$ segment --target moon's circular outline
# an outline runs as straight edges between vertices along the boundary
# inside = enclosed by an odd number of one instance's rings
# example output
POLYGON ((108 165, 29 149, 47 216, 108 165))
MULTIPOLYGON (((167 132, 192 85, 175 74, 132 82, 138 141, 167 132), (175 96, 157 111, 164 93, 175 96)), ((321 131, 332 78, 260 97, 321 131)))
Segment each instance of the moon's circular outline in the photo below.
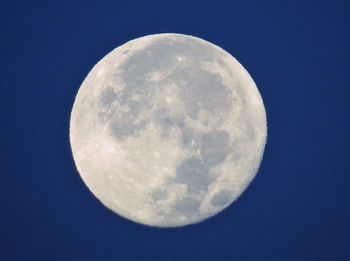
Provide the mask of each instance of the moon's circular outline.
MULTIPOLYGON (((245 188, 241 192, 238 197, 233 200, 228 206, 230 205, 243 193, 257 173, 261 163, 264 153, 265 147, 267 140, 267 117, 265 107, 261 96, 258 90, 254 81, 247 70, 229 53, 220 47, 212 43, 200 38, 190 35, 181 34, 175 33, 163 33, 159 34, 153 34, 136 38, 114 49, 102 58, 91 70, 84 80, 83 83, 88 79, 90 75, 98 65, 102 64, 106 57, 113 53, 114 53, 124 46, 128 44, 137 43, 143 40, 143 43, 150 40, 155 40, 162 37, 170 36, 177 36, 191 38, 215 48, 221 52, 223 52, 228 55, 229 55, 239 69, 241 74, 241 77, 245 77, 247 81, 255 87, 256 93, 261 103, 263 111, 264 116, 264 120, 266 128, 265 133, 265 139, 262 146, 260 153, 261 157, 257 167, 256 172, 246 184, 245 188)), ((186 223, 187 222, 182 223, 167 225, 162 225, 146 223, 143 220, 135 218, 134 216, 130 216, 124 213, 116 212, 117 214, 130 220, 139 223, 150 226, 165 227, 175 227, 193 224, 198 223, 215 215, 221 212, 226 207, 213 214, 198 219, 194 222, 186 223)), ((74 152, 72 140, 72 132, 71 127, 73 118, 71 117, 70 120, 70 137, 72 152, 75 161, 74 152)), ((95 193, 88 185, 89 190, 98 198, 101 203, 109 208, 95 193)), ((73 112, 76 108, 77 104, 77 97, 72 108, 72 116, 73 112)), ((77 162, 76 163, 81 178, 85 181, 79 170, 77 162)), ((76 97, 81 93, 82 88, 80 88, 78 92, 76 97)), ((110 209, 114 212, 116 210, 110 209)))

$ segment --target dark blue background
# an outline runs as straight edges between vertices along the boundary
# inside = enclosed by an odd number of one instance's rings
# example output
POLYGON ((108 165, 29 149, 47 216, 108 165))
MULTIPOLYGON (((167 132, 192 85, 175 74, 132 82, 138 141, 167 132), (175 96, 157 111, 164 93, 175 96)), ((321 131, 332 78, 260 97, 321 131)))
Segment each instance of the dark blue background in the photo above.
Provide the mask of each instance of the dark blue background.
POLYGON ((323 259, 327 260, 350 259, 350 152, 350 110, 349 106, 350 92, 350 6, 349 1, 258 1, 124 1, 0 1, 0 82, 1 86, 0 111, 1 156, 0 201, 0 259, 69 260, 182 260, 283 259, 300 260, 323 259), (158 229, 135 224, 119 217, 101 205, 86 188, 76 171, 69 144, 69 119, 73 101, 82 81, 93 65, 111 50, 129 40, 149 33, 174 32, 195 35, 219 45, 236 57, 248 70, 256 82, 264 100, 268 117, 269 136, 263 162, 257 177, 240 199, 221 214, 200 224, 176 229, 158 229))

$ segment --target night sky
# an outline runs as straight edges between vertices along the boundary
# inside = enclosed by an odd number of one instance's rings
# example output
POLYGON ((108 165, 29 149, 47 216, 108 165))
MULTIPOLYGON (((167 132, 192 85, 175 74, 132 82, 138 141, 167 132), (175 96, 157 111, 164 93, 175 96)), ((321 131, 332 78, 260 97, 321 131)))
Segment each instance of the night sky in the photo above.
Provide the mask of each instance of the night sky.
POLYGON ((0 187, 0 260, 278 260, 350 260, 350 72, 350 2, 337 0, 331 1, 190 1, 8 1, 0 1, 0 85, 2 92, 0 100, 0 146, 1 150, 0 187), (263 98, 268 117, 268 139, 263 161, 257 176, 243 195, 235 203, 215 217, 198 224, 175 229, 164 229, 148 227, 123 219, 106 208, 91 194, 81 179, 74 164, 69 141, 69 119, 76 93, 88 72, 107 53, 129 40, 149 34, 167 32, 189 34, 199 37, 218 45, 236 57, 250 73, 256 83, 263 98))

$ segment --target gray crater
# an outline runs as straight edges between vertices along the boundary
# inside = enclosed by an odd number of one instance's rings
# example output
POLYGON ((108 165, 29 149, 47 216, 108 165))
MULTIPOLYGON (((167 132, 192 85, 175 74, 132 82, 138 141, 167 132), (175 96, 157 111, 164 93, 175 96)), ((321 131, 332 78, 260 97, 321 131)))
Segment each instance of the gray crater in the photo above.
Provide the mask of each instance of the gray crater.
POLYGON ((187 185, 187 190, 191 193, 201 191, 205 191, 212 180, 208 174, 209 168, 199 158, 194 157, 187 159, 180 163, 176 170, 177 175, 176 176, 176 182, 187 185))
POLYGON ((219 76, 200 69, 200 68, 188 70, 187 68, 180 68, 174 72, 172 76, 173 80, 180 82, 181 93, 185 104, 186 110, 191 118, 196 119, 198 118, 198 114, 201 109, 212 112, 212 113, 222 115, 227 113, 232 110, 232 103, 231 98, 232 92, 221 82, 221 78, 219 76), (192 76, 196 74, 196 78, 192 76))
POLYGON ((201 139, 201 136, 193 131, 191 128, 185 126, 185 127, 182 128, 182 132, 181 139, 182 145, 186 148, 194 148, 192 149, 198 148, 200 139, 201 139))
POLYGON ((156 190, 152 191, 151 196, 153 200, 158 201, 166 199, 167 195, 167 191, 162 189, 154 189, 156 190))
POLYGON ((182 135, 182 142, 187 146, 195 141, 193 147, 197 145, 201 147, 201 158, 193 157, 186 159, 179 164, 176 170, 176 182, 187 185, 188 192, 192 193, 200 191, 206 191, 209 185, 215 179, 208 173, 212 168, 225 160, 228 154, 231 150, 229 143, 229 134, 224 131, 214 131, 202 136, 196 135, 188 128, 184 128, 182 135))
POLYGON ((121 140, 128 136, 135 136, 135 137, 139 135, 140 131, 146 127, 148 123, 149 122, 145 120, 138 123, 134 123, 133 121, 135 120, 131 114, 129 113, 124 113, 121 119, 114 120, 111 124, 110 128, 111 128, 113 134, 121 140))
POLYGON ((199 209, 201 202, 201 201, 188 197, 186 197, 184 198, 178 202, 176 204, 173 209, 173 213, 176 215, 182 215, 193 218, 194 215, 198 215, 199 209))
POLYGON ((117 96, 115 92, 113 87, 107 87, 102 91, 101 95, 100 102, 102 106, 106 107, 110 107, 111 104, 116 100, 117 100, 117 96))
POLYGON ((201 154, 203 161, 207 164, 211 166, 214 166, 222 162, 226 159, 226 157, 230 151, 231 150, 229 142, 230 142, 229 138, 229 134, 225 131, 214 131, 212 132, 204 135, 201 141, 201 154))
POLYGON ((211 203, 213 206, 218 207, 222 207, 227 205, 231 202, 230 201, 232 195, 232 191, 226 190, 222 190, 212 198, 211 203))
POLYGON ((116 94, 113 87, 107 87, 101 92, 100 102, 103 107, 106 111, 98 113, 101 121, 106 122, 110 120, 110 127, 112 132, 115 136, 121 140, 128 136, 137 136, 142 129, 145 128, 148 122, 147 120, 136 122, 137 119, 141 111, 146 107, 148 103, 143 99, 136 101, 131 99, 132 94, 126 92, 120 95, 116 94), (122 105, 126 105, 129 109, 128 111, 117 111, 113 106, 113 102, 117 102, 122 105))
POLYGON ((160 125, 166 130, 170 129, 168 128, 176 127, 183 128, 184 125, 183 120, 178 117, 175 117, 171 115, 168 108, 163 107, 158 109, 157 109, 154 116, 156 122, 160 125))

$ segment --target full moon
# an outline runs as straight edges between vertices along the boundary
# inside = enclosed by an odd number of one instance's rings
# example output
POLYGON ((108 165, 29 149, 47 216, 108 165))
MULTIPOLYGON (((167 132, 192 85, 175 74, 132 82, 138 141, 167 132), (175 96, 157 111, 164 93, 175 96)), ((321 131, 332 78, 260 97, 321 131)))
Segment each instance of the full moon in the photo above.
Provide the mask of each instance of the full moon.
POLYGON ((115 49, 98 62, 89 73, 80 87, 73 106, 70 121, 70 139, 73 155, 79 174, 91 192, 108 208, 125 218, 145 225, 161 227, 174 227, 197 223, 215 215, 227 207, 239 197, 255 176, 261 162, 266 142, 267 133, 266 112, 259 92, 251 76, 236 59, 219 47, 200 38, 181 34, 156 34, 139 38, 128 42, 115 49))

